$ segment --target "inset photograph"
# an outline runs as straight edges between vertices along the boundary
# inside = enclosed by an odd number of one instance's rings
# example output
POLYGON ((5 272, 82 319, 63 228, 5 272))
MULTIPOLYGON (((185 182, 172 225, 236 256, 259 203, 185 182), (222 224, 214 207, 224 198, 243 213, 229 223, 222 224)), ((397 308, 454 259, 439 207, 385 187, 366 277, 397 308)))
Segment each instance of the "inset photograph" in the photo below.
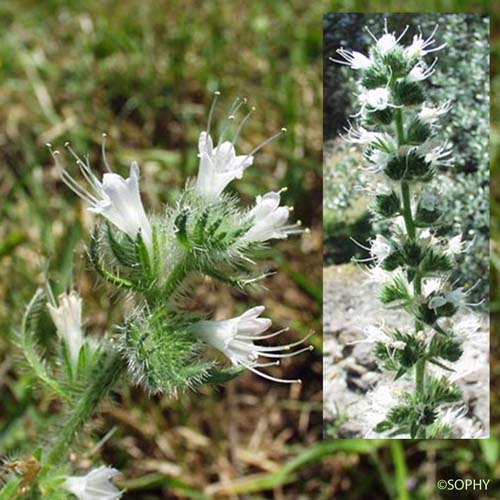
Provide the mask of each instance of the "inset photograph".
POLYGON ((489 437, 489 20, 487 16, 466 14, 356 14, 338 13, 324 15, 324 435, 333 438, 411 438, 428 439, 489 437))

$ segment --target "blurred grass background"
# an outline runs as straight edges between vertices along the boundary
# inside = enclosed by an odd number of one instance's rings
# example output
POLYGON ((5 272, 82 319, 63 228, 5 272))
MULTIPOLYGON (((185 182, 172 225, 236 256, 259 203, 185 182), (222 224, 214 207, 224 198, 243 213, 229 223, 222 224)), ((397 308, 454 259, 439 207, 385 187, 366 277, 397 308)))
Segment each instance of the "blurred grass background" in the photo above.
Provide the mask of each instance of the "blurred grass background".
MULTIPOLYGON (((158 211, 196 170, 196 138, 205 125, 213 90, 221 90, 226 107, 235 95, 246 96, 258 109, 239 144, 247 149, 285 125, 289 131, 283 139, 262 151, 242 181, 233 185, 248 204, 258 192, 288 186, 286 204, 296 205, 296 216, 312 229, 309 236, 280 243, 269 255, 269 265, 279 261, 278 272, 265 283, 270 290, 248 297, 208 284, 194 298, 200 306, 229 315, 262 300, 278 328, 290 324, 294 338, 314 329, 316 351, 284 365, 283 375, 303 378, 304 386, 275 386, 248 374, 217 392, 210 389, 176 399, 152 398, 138 389, 124 389, 113 405, 106 405, 96 420, 96 436, 83 441, 75 462, 83 467, 100 458, 124 472, 123 486, 128 488, 127 498, 438 498, 434 479, 460 477, 495 478, 499 474, 498 405, 498 316, 493 315, 492 346, 492 440, 478 442, 321 441, 321 248, 322 14, 327 11, 446 11, 492 12, 493 119, 500 110, 498 14, 487 1, 355 1, 221 2, 123 0, 119 1, 22 1, 0 3, 0 206, 2 223, 0 229, 0 453, 10 455, 24 442, 40 437, 58 410, 58 404, 32 388, 32 380, 21 372, 14 337, 23 307, 43 278, 41 271, 48 258, 52 275, 62 289, 74 279, 84 296, 88 329, 100 332, 119 318, 119 305, 89 270, 82 250, 91 222, 81 203, 56 179, 44 143, 62 144, 67 140, 98 164, 101 133, 107 131, 109 155, 116 169, 123 174, 132 157, 140 162, 146 206, 158 211)), ((492 310, 500 310, 499 272, 500 206, 492 202, 492 310)), ((498 159, 499 129, 492 125, 492 194, 500 203, 498 159)), ((483 498, 497 498, 500 490, 498 483, 483 498)))

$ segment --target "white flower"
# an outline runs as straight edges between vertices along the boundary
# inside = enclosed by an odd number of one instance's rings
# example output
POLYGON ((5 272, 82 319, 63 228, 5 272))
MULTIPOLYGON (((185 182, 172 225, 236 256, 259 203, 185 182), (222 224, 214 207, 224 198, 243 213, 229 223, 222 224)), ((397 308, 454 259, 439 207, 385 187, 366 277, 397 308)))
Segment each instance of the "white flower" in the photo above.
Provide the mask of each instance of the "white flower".
POLYGON ((435 67, 437 63, 437 57, 429 66, 423 61, 418 62, 412 69, 407 76, 407 80, 411 82, 417 82, 422 81, 430 77, 435 71, 435 67))
POLYGON ((404 341, 398 341, 394 339, 388 334, 386 330, 385 325, 378 326, 374 325, 370 325, 363 330, 365 338, 354 342, 350 342, 350 344, 365 343, 376 344, 374 343, 381 342, 388 345, 393 348, 398 349, 404 349, 406 345, 404 341))
POLYGON ((400 403, 400 397, 408 385, 404 380, 400 379, 396 382, 383 378, 374 389, 366 393, 356 406, 355 411, 356 418, 362 423, 363 429, 363 438, 376 438, 384 435, 387 433, 378 433, 373 430, 380 422, 384 421, 389 410, 400 403))
POLYGON ((129 178, 125 179, 119 175, 111 172, 103 151, 103 159, 108 172, 103 175, 102 182, 93 174, 89 164, 82 161, 67 143, 65 145, 74 157, 83 175, 92 189, 87 190, 77 183, 60 163, 58 151, 51 152, 55 160, 61 179, 72 191, 89 204, 89 211, 102 215, 120 230, 135 239, 140 231, 146 246, 151 247, 152 240, 150 223, 145 213, 140 196, 139 185, 139 168, 136 162, 131 162, 129 178))
POLYGON ((451 304, 456 307, 460 307, 473 304, 468 304, 465 300, 468 293, 463 290, 462 286, 456 289, 449 292, 440 294, 435 296, 431 298, 428 304, 429 308, 436 310, 446 304, 451 304))
POLYGON ((372 171, 372 172, 377 173, 382 171, 388 163, 392 156, 390 153, 385 152, 378 149, 374 149, 369 152, 367 156, 367 160, 374 166, 368 169, 372 171))
POLYGON ((246 368, 262 377, 273 381, 289 383, 300 382, 299 380, 290 380, 276 378, 256 369, 262 367, 277 365, 279 361, 256 363, 259 357, 278 359, 294 356, 312 348, 308 347, 289 353, 291 348, 303 343, 307 337, 300 341, 280 346, 265 346, 254 344, 255 341, 271 338, 281 334, 285 329, 271 334, 260 335, 271 327, 271 320, 259 317, 265 309, 262 305, 251 309, 237 317, 226 320, 216 321, 198 321, 192 328, 195 335, 224 354, 234 366, 241 366, 246 368))
POLYGON ((210 131, 212 117, 219 92, 216 92, 210 111, 206 130, 201 132, 198 142, 199 170, 195 185, 196 191, 201 195, 208 198, 217 198, 232 180, 241 178, 245 169, 253 164, 254 154, 286 131, 284 128, 266 140, 246 155, 236 155, 235 144, 243 127, 255 109, 253 106, 247 115, 241 120, 231 141, 223 140, 230 125, 234 120, 237 112, 242 105, 246 103, 246 99, 236 98, 224 122, 223 128, 216 146, 214 146, 210 131))
POLYGON ((464 342, 471 339, 475 339, 481 332, 482 325, 480 317, 477 314, 467 313, 459 318, 459 319, 453 326, 453 330, 454 334, 458 337, 464 342))
POLYGON ((436 422, 452 430, 454 436, 463 439, 477 439, 485 436, 484 431, 481 424, 472 417, 468 417, 469 410, 465 404, 457 406, 446 407, 439 410, 439 416, 436 422))
POLYGON ((370 250, 371 255, 373 259, 377 264, 381 264, 392 252, 392 247, 390 243, 386 238, 379 234, 372 240, 370 250))
POLYGON ((468 252, 474 242, 474 238, 472 241, 466 241, 462 240, 462 234, 458 234, 452 238, 448 241, 447 252, 448 254, 455 255, 468 252))
POLYGON ((428 278, 423 281, 423 295, 427 297, 441 289, 443 285, 443 281, 439 278, 428 278))
POLYGON ((77 366, 79 353, 84 341, 82 326, 82 299, 75 291, 71 291, 69 294, 65 293, 61 294, 58 298, 59 305, 47 304, 50 315, 56 327, 56 331, 60 339, 64 341, 67 347, 74 368, 77 366))
POLYGON ((371 111, 378 111, 383 110, 390 106, 389 100, 390 98, 390 93, 388 89, 384 87, 379 88, 371 89, 364 92, 358 96, 363 109, 369 107, 371 111))
POLYGON ((375 42, 378 50, 381 54, 385 54, 391 51, 396 48, 399 42, 408 30, 409 26, 407 25, 404 30, 402 34, 396 39, 395 32, 391 33, 388 32, 387 19, 384 19, 384 33, 379 40, 370 30, 367 26, 366 29, 375 42))
POLYGON ((297 226, 287 225, 290 210, 288 207, 280 206, 280 192, 270 192, 262 196, 257 197, 255 206, 247 215, 248 220, 252 222, 252 226, 244 236, 244 239, 249 241, 260 242, 275 238, 280 239, 287 238, 288 234, 298 231, 297 226))
POLYGON ((424 102, 421 110, 418 114, 419 119, 423 122, 428 124, 432 124, 441 116, 445 114, 449 111, 451 106, 449 99, 441 105, 436 108, 431 107, 427 107, 424 102))
POLYGON ((419 156, 424 156, 426 162, 431 164, 431 166, 435 168, 440 166, 449 167, 453 164, 453 159, 449 157, 452 153, 452 145, 447 142, 441 145, 436 146, 434 140, 430 140, 425 142, 421 145, 414 149, 419 156))
POLYGON ((382 133, 369 131, 361 126, 357 129, 354 129, 351 125, 344 137, 347 142, 354 144, 367 145, 377 141, 381 141, 385 139, 385 135, 382 133))
POLYGON ((339 60, 333 59, 335 58, 330 58, 331 61, 337 63, 350 66, 351 68, 356 70, 361 69, 368 69, 374 64, 372 60, 361 53, 356 51, 349 51, 341 48, 336 51, 339 55, 345 59, 345 61, 339 60))
POLYGON ((435 43, 434 36, 436 33, 438 28, 437 24, 430 36, 426 39, 424 39, 422 33, 414 36, 413 40, 411 45, 405 48, 405 53, 408 57, 413 58, 419 58, 431 53, 446 47, 446 42, 440 46, 432 48, 427 48, 435 43))
POLYGON ((200 162, 198 175, 196 181, 196 189, 201 195, 209 197, 216 197, 220 195, 225 188, 232 180, 241 178, 245 169, 253 163, 253 155, 236 155, 234 144, 226 140, 214 148, 212 139, 208 132, 203 131, 200 135, 198 145, 200 162))
POLYGON ((66 479, 63 484, 63 488, 76 496, 80 500, 112 500, 121 498, 122 494, 110 481, 113 477, 121 474, 118 470, 106 466, 102 466, 91 471, 86 476, 71 476, 66 479))
POLYGON ((363 270, 366 276, 366 282, 367 284, 371 283, 380 284, 386 283, 391 278, 393 273, 387 271, 383 269, 380 266, 376 265, 363 270))

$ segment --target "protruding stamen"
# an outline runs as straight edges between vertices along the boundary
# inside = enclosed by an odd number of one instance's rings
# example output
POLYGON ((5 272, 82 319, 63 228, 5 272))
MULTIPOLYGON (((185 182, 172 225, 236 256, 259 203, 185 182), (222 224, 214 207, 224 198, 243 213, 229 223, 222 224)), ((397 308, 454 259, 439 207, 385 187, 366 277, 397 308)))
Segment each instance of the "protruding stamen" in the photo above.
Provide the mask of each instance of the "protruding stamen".
POLYGON ((293 383, 302 383, 300 379, 283 379, 275 377, 273 377, 261 371, 254 368, 252 364, 247 364, 242 362, 242 365, 254 373, 264 378, 275 382, 286 383, 292 384, 293 383))
POLYGON ((102 141, 101 148, 104 165, 109 173, 112 173, 112 170, 107 160, 106 147, 106 141, 107 135, 106 133, 102 133, 102 141))
POLYGON ((58 150, 52 150, 52 144, 46 144, 54 160, 56 168, 63 182, 78 196, 91 205, 94 205, 98 203, 97 199, 87 191, 80 186, 68 173, 62 164, 59 157, 60 153, 58 150))
MULTIPOLYGON (((283 345, 277 346, 257 346, 258 351, 264 353, 278 351, 287 351, 294 347, 304 343, 307 339, 311 337, 313 333, 311 332, 300 340, 295 342, 283 345)), ((236 343, 245 344, 237 340, 236 339, 236 343)))
POLYGON ((235 116, 239 109, 247 100, 242 98, 236 97, 231 106, 227 116, 223 121, 222 130, 219 135, 217 146, 218 148, 224 140, 227 131, 231 124, 235 120, 235 116))
POLYGON ((255 106, 252 106, 250 110, 244 117, 240 122, 240 123, 234 135, 233 139, 231 143, 234 146, 236 142, 239 137, 242 130, 244 126, 251 116, 255 110, 255 106))
POLYGON ((247 154, 247 156, 243 159, 242 164, 246 163, 247 160, 256 153, 263 148, 275 140, 284 133, 287 132, 287 128, 282 128, 281 130, 273 135, 269 138, 264 141, 259 145, 254 148, 251 152, 247 154))
POLYGON ((78 166, 79 166, 82 173, 85 178, 89 183, 97 192, 101 192, 101 184, 94 175, 91 170, 89 165, 82 161, 80 157, 75 153, 71 146, 69 142, 65 142, 64 146, 70 153, 75 159, 78 166))
POLYGON ((210 130, 213 116, 216 104, 218 97, 222 94, 218 91, 214 91, 214 96, 209 113, 208 118, 207 126, 206 130, 207 134, 210 134, 210 130))
POLYGON ((286 358, 293 357, 300 354, 304 352, 313 350, 315 348, 312 346, 308 346, 295 351, 294 351, 290 353, 282 353, 266 352, 262 352, 258 351, 259 356, 263 357, 274 358, 286 358))
POLYGON ((406 25, 404 30, 398 38, 397 37, 396 43, 400 43, 399 42, 403 37, 405 35, 409 28, 409 25, 406 25))
POLYGON ((235 336, 236 339, 249 340, 259 340, 268 339, 279 335, 290 330, 289 329, 288 327, 275 332, 270 334, 258 336, 253 336, 239 335, 239 334, 235 336))
POLYGON ((378 39, 376 37, 371 31, 368 27, 369 26, 365 26, 365 29, 375 42, 378 42, 378 39))

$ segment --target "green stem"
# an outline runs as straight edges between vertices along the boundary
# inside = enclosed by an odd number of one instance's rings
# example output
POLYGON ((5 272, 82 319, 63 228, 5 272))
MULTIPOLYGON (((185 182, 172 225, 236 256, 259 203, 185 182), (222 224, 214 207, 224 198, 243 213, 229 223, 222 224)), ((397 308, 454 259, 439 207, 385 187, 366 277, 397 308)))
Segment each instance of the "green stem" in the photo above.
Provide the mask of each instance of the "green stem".
MULTIPOLYGON (((416 238, 416 230, 411 208, 411 197, 410 186, 406 180, 401 180, 401 190, 403 206, 403 216, 408 237, 413 242, 416 238)), ((423 396, 425 384, 425 359, 420 359, 415 366, 415 390, 416 396, 423 396)), ((395 119, 398 147, 405 143, 405 138, 402 111, 400 108, 395 111, 395 119)), ((414 278, 414 295, 417 300, 422 293, 421 275, 418 272, 414 278)), ((415 322, 415 329, 417 333, 422 330, 423 326, 421 322, 417 320, 415 322)))
POLYGON ((91 383, 85 390, 80 398, 70 409, 71 414, 63 427, 59 433, 57 439, 48 453, 48 463, 55 465, 62 463, 77 434, 83 427, 87 421, 93 414, 101 401, 109 392, 118 379, 120 375, 126 368, 126 363, 120 354, 114 351, 103 351, 96 365, 90 378, 91 383))
POLYGON ((416 388, 416 392, 418 395, 422 395, 424 391, 424 387, 425 365, 425 359, 420 359, 416 364, 415 372, 416 388))
POLYGON ((401 183, 401 188, 403 204, 403 215, 408 235, 411 240, 415 240, 416 235, 415 231, 415 227, 412 215, 411 209, 410 192, 410 188, 408 182, 403 180, 401 183))
POLYGON ((402 112, 401 108, 397 108, 395 114, 395 119, 397 136, 398 146, 405 144, 405 140, 403 122, 402 112))

